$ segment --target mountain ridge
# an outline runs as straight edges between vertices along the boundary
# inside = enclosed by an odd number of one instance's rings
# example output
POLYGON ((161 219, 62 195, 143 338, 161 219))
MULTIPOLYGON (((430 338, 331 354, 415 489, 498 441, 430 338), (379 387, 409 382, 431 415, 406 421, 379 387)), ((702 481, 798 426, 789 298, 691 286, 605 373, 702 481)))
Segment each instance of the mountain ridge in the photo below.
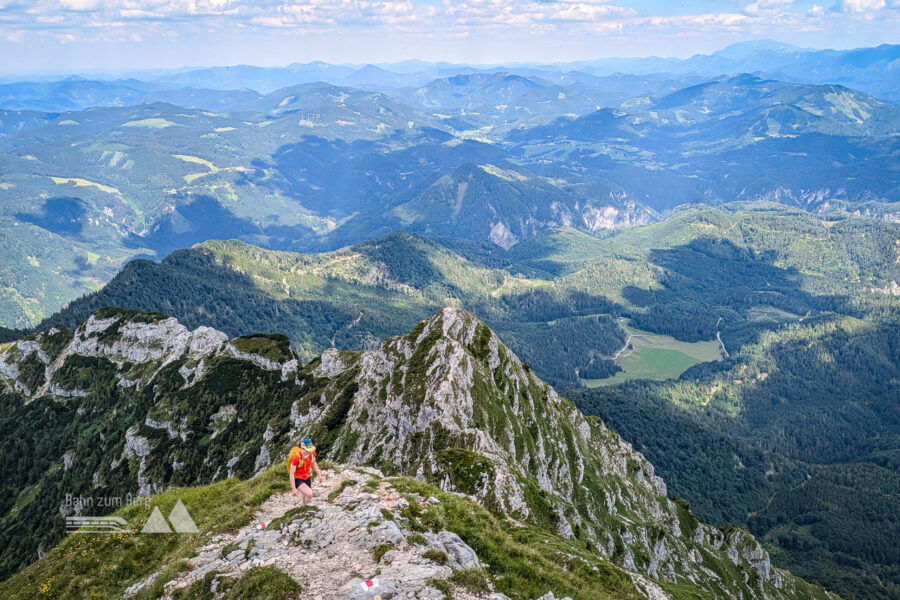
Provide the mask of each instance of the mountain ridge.
MULTIPOLYGON (((231 454, 227 474, 254 474, 268 467, 295 435, 312 435, 324 457, 416 476, 448 490, 465 493, 503 517, 551 532, 563 540, 588 540, 601 558, 655 580, 663 589, 675 583, 698 586, 719 598, 742 592, 747 597, 826 596, 770 565, 768 555, 748 533, 737 529, 724 532, 702 523, 665 496, 665 486, 648 462, 598 420, 584 419, 571 402, 561 399, 510 352, 486 326, 464 311, 447 307, 404 336, 389 339, 377 350, 358 352, 329 351, 302 368, 278 336, 249 336, 229 341, 224 334, 207 329, 191 332, 163 315, 108 309, 92 317, 72 335, 60 329, 3 347, 2 375, 22 393, 42 389, 69 404, 92 403, 95 393, 111 384, 127 397, 151 394, 140 404, 151 409, 136 423, 105 430, 121 440, 121 456, 113 461, 82 456, 86 449, 67 451, 66 470, 95 473, 94 484, 112 484, 111 475, 129 464, 124 480, 144 494, 164 489, 172 479, 200 483, 224 477, 224 461, 215 469, 204 460, 200 472, 191 440, 205 430, 213 432, 208 449, 231 454), (248 382, 258 378, 262 373, 278 393, 260 406, 259 398, 226 410, 201 390, 227 390, 227 379, 248 382), (73 363, 109 361, 107 379, 72 373, 73 363), (694 564, 707 562, 719 571, 714 577, 694 564), (197 399, 186 405, 175 399, 188 393, 197 399), (181 464, 176 471, 160 470, 161 464, 181 464), (24 365, 44 365, 44 373, 24 365)), ((48 400, 43 396, 32 399, 26 407, 48 400)))
POLYGON ((31 326, 79 294, 106 284, 122 264, 136 257, 158 257, 209 239, 232 238, 277 250, 322 251, 357 243, 400 228, 510 246, 555 225, 573 226, 601 235, 608 229, 650 222, 686 203, 770 199, 820 214, 842 209, 877 218, 896 218, 896 174, 892 168, 900 114, 895 106, 858 91, 832 85, 802 85, 746 75, 699 82, 628 78, 617 91, 582 76, 545 84, 553 107, 524 94, 498 104, 479 89, 481 78, 505 87, 503 72, 462 79, 461 92, 481 105, 430 108, 392 93, 325 84, 300 84, 267 94, 186 92, 186 105, 210 97, 210 109, 178 107, 173 95, 135 106, 95 108, 65 113, 0 113, 0 160, 5 166, 0 186, 6 204, 0 219, 0 248, 13 259, 0 273, 0 323, 16 327, 31 326), (458 193, 468 177, 474 178, 468 195, 458 193), (453 214, 459 194, 461 214, 453 214))

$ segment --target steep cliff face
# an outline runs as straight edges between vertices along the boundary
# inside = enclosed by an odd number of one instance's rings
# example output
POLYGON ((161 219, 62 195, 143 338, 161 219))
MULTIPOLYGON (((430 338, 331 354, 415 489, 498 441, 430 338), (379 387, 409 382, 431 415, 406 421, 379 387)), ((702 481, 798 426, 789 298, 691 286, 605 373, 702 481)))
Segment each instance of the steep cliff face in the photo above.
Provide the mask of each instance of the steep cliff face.
MULTIPOLYGON (((388 339, 376 350, 361 352, 328 351, 304 367, 296 362, 283 336, 249 336, 232 340, 206 327, 191 332, 165 316, 112 310, 99 312, 74 333, 58 329, 0 347, 0 372, 7 386, 3 410, 37 419, 36 427, 54 431, 46 415, 52 406, 69 424, 59 436, 47 432, 45 447, 55 448, 49 462, 62 462, 61 485, 50 486, 46 476, 20 475, 17 484, 46 490, 62 515, 77 509, 60 502, 65 487, 87 494, 93 489, 148 494, 173 484, 194 485, 234 475, 248 477, 277 462, 300 435, 313 437, 323 458, 344 464, 378 468, 387 475, 406 475, 474 499, 513 526, 527 527, 588 548, 593 559, 627 571, 644 594, 661 598, 685 587, 719 598, 782 598, 824 594, 770 565, 768 555, 750 535, 739 529, 723 531, 698 521, 684 503, 670 500, 652 465, 596 418, 587 418, 533 374, 483 323, 464 311, 447 307, 406 335, 388 339)), ((3 516, 12 525, 13 514, 3 516)))
POLYGON ((488 240, 506 249, 544 230, 560 227, 571 227, 591 231, 649 223, 658 219, 657 215, 618 186, 599 185, 592 189, 583 189, 578 185, 559 186, 560 182, 546 178, 530 176, 489 165, 465 164, 436 181, 415 198, 392 209, 387 216, 394 219, 406 230, 428 232, 480 240, 488 240))

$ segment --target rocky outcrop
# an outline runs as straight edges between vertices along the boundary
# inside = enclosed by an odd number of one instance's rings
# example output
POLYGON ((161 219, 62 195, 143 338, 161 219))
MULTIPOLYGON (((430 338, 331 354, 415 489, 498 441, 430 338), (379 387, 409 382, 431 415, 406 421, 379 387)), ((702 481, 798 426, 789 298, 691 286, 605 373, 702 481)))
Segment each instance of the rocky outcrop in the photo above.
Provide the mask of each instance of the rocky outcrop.
POLYGON ((872 288, 872 292, 877 293, 894 296, 900 296, 900 286, 897 282, 892 280, 883 287, 881 288, 872 288))
POLYGON ((653 213, 620 194, 614 198, 617 204, 598 205, 588 204, 581 208, 581 216, 587 229, 593 232, 600 230, 643 225, 651 223, 655 220, 653 213))
POLYGON ((72 334, 54 328, 45 332, 39 332, 0 351, 0 377, 12 381, 15 388, 26 395, 34 397, 46 394, 63 398, 82 398, 88 396, 88 391, 61 384, 56 377, 70 357, 97 357, 106 359, 118 367, 117 382, 119 387, 140 387, 150 381, 161 369, 178 360, 185 362, 178 370, 188 387, 193 384, 204 374, 204 358, 226 351, 236 357, 258 364, 262 367, 281 370, 283 364, 267 361, 256 355, 247 355, 226 344, 227 335, 210 327, 199 327, 191 332, 175 319, 105 308, 103 316, 93 315, 72 334), (23 379, 20 366, 33 352, 45 366, 40 384, 32 389, 23 379), (59 336, 68 337, 67 341, 52 357, 44 347, 58 341, 59 336))
POLYGON ((201 356, 213 352, 227 340, 227 335, 208 327, 201 327, 191 332, 172 317, 151 322, 130 320, 127 316, 113 316, 101 320, 93 314, 84 325, 76 331, 68 352, 85 356, 104 356, 116 362, 146 363, 160 361, 163 366, 187 353, 192 356, 201 356), (110 328, 117 328, 116 332, 109 334, 110 328))
MULTIPOLYGON (((376 594, 385 597, 441 600, 445 595, 433 582, 448 580, 455 571, 480 567, 476 552, 451 531, 423 534, 409 529, 406 523, 389 517, 406 501, 386 483, 364 486, 368 482, 377 483, 384 475, 377 471, 367 472, 352 470, 328 471, 323 485, 316 485, 318 499, 306 508, 299 507, 299 500, 289 494, 277 494, 263 504, 252 523, 233 534, 218 535, 189 560, 190 569, 164 586, 167 599, 175 592, 212 574, 217 578, 237 577, 253 567, 274 567, 286 572, 300 584, 306 597, 323 600, 372 599, 376 594), (362 574, 378 573, 374 592, 368 593, 362 574)), ((129 598, 152 583, 159 573, 129 589, 124 595, 129 598)), ((492 600, 508 600, 503 594, 492 593, 483 596, 492 600)), ((465 589, 457 589, 454 598, 470 598, 465 589)))
POLYGON ((519 239, 507 226, 503 221, 497 221, 492 224, 488 235, 488 239, 495 244, 505 249, 508 249, 518 243, 519 239))

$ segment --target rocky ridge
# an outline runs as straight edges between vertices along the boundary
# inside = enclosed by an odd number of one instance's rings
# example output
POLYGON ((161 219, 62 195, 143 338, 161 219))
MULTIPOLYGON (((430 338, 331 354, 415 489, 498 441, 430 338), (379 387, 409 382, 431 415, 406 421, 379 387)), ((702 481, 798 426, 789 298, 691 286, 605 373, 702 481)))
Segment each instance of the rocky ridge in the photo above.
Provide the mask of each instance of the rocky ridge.
POLYGON ((723 531, 697 520, 685 504, 672 501, 650 463, 596 418, 587 418, 532 373, 484 324, 465 311, 447 307, 408 334, 386 340, 378 350, 359 352, 330 351, 302 367, 279 336, 249 336, 232 340, 207 327, 192 332, 165 316, 109 310, 95 316, 73 333, 57 329, 0 347, 0 372, 8 385, 25 396, 25 403, 64 401, 77 418, 102 409, 93 405, 100 389, 113 393, 107 408, 118 419, 100 433, 100 454, 88 456, 85 448, 65 448, 67 474, 91 473, 94 489, 123 486, 146 495, 173 484, 194 485, 234 475, 249 477, 277 461, 298 436, 312 436, 327 459, 382 471, 387 475, 409 475, 474 499, 515 526, 534 528, 589 547, 597 559, 626 570, 647 597, 660 597, 667 585, 689 586, 721 598, 788 598, 806 585, 771 565, 768 555, 748 532, 735 528, 723 531))
MULTIPOLYGON (((401 521, 384 517, 408 505, 408 500, 382 480, 383 474, 373 469, 328 469, 322 485, 315 485, 319 497, 309 507, 301 507, 298 499, 287 493, 274 495, 260 507, 254 522, 235 533, 217 535, 190 560, 191 569, 165 584, 168 599, 175 590, 184 588, 213 574, 210 579, 239 577, 254 567, 275 567, 287 573, 301 585, 306 597, 322 600, 370 600, 377 594, 384 598, 412 598, 439 600, 446 595, 431 584, 436 580, 446 580, 456 571, 479 568, 481 564, 475 552, 452 531, 416 533, 401 521), (378 584, 371 592, 360 584, 377 571, 378 584)), ((155 573, 127 589, 124 596, 131 597, 152 583, 160 574, 155 573)), ((452 595, 463 600, 476 598, 464 589, 457 587, 452 595)), ((508 600, 508 596, 493 592, 481 597, 490 600, 508 600)), ((425 503, 440 502, 432 497, 418 499, 425 503)))

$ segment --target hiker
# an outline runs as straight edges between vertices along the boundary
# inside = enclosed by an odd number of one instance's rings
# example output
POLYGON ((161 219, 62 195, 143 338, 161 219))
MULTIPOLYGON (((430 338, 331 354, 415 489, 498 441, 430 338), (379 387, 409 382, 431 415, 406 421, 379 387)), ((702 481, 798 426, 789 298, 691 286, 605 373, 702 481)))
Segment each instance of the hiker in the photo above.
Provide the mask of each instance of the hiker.
POLYGON ((314 470, 321 484, 323 478, 316 461, 316 449, 309 438, 304 438, 299 445, 290 451, 287 461, 293 496, 302 495, 302 504, 306 505, 312 500, 313 494, 311 486, 311 470, 314 470))

